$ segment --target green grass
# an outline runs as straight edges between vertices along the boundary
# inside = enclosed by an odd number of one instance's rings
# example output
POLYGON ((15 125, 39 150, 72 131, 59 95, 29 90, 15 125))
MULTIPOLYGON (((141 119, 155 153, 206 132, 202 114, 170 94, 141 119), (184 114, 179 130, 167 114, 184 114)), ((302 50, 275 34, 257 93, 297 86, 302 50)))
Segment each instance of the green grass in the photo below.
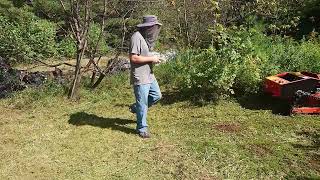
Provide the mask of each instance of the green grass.
POLYGON ((28 90, 9 99, 0 100, 0 179, 286 179, 315 179, 320 178, 320 116, 298 116, 292 117, 279 115, 272 113, 272 108, 264 102, 244 100, 228 99, 200 106, 184 99, 174 92, 163 90, 164 97, 161 103, 150 109, 148 119, 152 138, 147 140, 140 139, 134 132, 135 124, 135 116, 128 111, 128 105, 133 102, 133 95, 125 74, 105 81, 103 86, 94 91, 83 89, 82 98, 79 102, 69 102, 62 94, 64 88, 52 86, 48 89, 28 90))

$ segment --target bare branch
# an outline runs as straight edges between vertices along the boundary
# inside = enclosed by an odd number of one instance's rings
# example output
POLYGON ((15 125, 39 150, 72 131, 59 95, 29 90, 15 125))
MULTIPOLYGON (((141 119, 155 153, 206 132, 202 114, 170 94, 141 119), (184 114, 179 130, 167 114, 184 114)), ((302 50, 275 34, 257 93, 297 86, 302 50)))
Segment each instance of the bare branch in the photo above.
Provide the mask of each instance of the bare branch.
POLYGON ((67 11, 65 6, 62 0, 59 0, 61 5, 65 12, 66 14, 67 11))
POLYGON ((103 13, 102 22, 100 29, 100 32, 97 43, 96 42, 95 48, 93 54, 96 54, 99 43, 104 33, 105 25, 105 20, 107 8, 106 6, 107 4, 107 0, 104 0, 104 9, 103 13))
POLYGON ((95 47, 90 57, 90 59, 87 65, 86 64, 86 68, 89 68, 91 65, 92 64, 94 65, 97 70, 98 68, 99 73, 102 73, 102 70, 97 66, 99 65, 97 65, 101 58, 101 55, 99 58, 97 62, 98 63, 95 63, 94 58, 94 57, 97 52, 98 47, 102 37, 104 37, 103 34, 104 34, 105 24, 105 20, 107 8, 107 0, 104 0, 104 8, 103 12, 102 23, 100 29, 100 33, 97 41, 95 45, 95 47))

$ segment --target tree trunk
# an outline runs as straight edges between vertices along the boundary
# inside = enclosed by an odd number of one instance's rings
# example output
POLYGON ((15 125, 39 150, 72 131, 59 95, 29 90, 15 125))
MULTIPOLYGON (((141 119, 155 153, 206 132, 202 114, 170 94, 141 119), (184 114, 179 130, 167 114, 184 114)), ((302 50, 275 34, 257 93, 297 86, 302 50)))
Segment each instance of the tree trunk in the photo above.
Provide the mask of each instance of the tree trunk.
POLYGON ((78 100, 79 98, 79 93, 81 77, 81 62, 84 52, 85 46, 81 46, 83 47, 78 48, 77 55, 76 67, 75 72, 75 76, 73 81, 72 82, 69 92, 68 97, 73 100, 78 100))
MULTIPOLYGON (((74 78, 70 87, 68 95, 69 99, 75 100, 79 100, 79 93, 80 85, 82 70, 81 62, 87 47, 87 40, 88 32, 90 25, 93 20, 91 17, 92 9, 92 0, 69 0, 69 9, 67 10, 63 0, 59 0, 67 18, 66 17, 66 21, 69 25, 72 31, 74 38, 77 43, 77 54, 75 71, 74 78), (83 9, 85 11, 80 11, 83 9)), ((105 5, 107 1, 105 0, 105 5)))
POLYGON ((94 89, 101 83, 105 76, 104 74, 100 74, 99 78, 98 79, 94 84, 92 87, 92 89, 94 89))
POLYGON ((90 84, 91 88, 93 86, 95 81, 96 75, 96 70, 93 70, 92 73, 90 84))
POLYGON ((120 52, 118 52, 115 57, 116 58, 114 58, 110 60, 109 61, 107 65, 105 70, 101 73, 100 74, 99 78, 98 79, 94 84, 92 87, 92 89, 95 89, 102 81, 106 75, 108 72, 109 74, 110 69, 117 60, 120 54, 120 52))

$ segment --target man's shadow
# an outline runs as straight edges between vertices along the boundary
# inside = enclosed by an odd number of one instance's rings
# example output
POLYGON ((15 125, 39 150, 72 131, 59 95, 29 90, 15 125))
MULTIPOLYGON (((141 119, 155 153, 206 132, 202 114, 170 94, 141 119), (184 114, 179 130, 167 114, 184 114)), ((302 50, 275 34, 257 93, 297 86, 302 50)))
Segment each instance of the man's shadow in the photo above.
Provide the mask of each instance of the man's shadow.
POLYGON ((78 126, 88 125, 103 128, 109 128, 113 130, 121 131, 128 134, 135 134, 137 130, 130 128, 123 126, 129 124, 133 123, 137 123, 135 121, 127 119, 113 118, 106 118, 97 116, 93 114, 89 114, 84 112, 76 112, 78 113, 71 114, 70 118, 68 122, 73 125, 78 126))

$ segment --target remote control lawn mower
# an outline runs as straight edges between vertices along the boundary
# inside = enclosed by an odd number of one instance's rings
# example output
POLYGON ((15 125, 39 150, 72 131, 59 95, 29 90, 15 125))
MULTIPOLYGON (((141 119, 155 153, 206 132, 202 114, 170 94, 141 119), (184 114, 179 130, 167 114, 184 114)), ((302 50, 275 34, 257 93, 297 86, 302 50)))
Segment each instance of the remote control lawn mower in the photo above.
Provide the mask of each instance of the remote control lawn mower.
POLYGON ((311 73, 307 72, 286 72, 276 75, 267 77, 264 84, 264 91, 274 97, 288 101, 291 105, 290 114, 320 114, 320 74, 311 73))

